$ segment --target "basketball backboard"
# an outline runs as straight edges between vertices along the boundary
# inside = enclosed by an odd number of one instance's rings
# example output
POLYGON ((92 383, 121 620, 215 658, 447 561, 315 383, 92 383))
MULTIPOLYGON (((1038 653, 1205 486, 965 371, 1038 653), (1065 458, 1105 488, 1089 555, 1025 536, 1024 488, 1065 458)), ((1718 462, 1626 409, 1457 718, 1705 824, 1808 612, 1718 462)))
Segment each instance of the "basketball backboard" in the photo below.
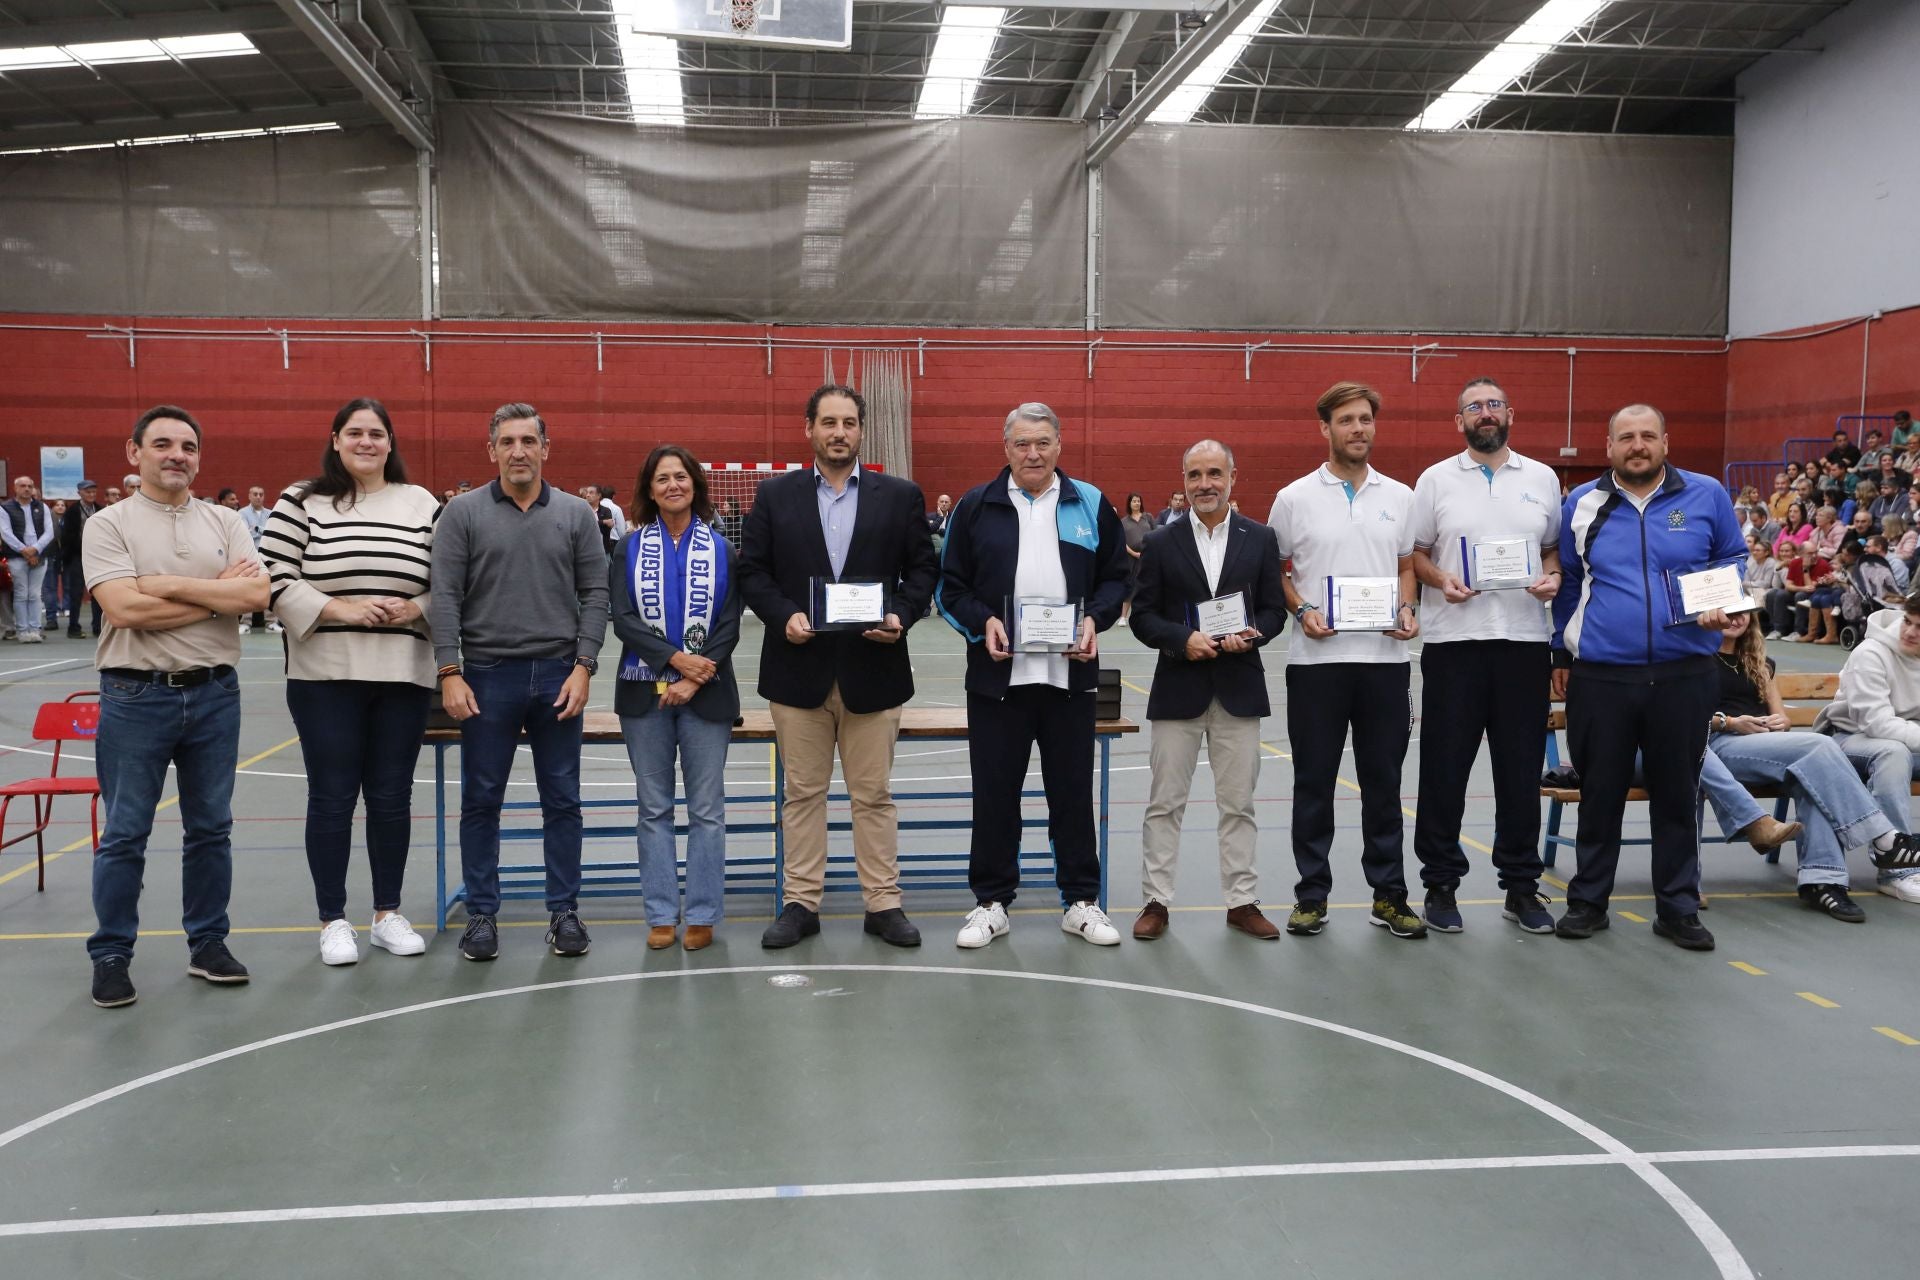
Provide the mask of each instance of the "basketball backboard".
POLYGON ((851 45, 853 0, 646 0, 638 5, 634 23, 638 32, 683 38, 796 47, 846 49, 851 45))

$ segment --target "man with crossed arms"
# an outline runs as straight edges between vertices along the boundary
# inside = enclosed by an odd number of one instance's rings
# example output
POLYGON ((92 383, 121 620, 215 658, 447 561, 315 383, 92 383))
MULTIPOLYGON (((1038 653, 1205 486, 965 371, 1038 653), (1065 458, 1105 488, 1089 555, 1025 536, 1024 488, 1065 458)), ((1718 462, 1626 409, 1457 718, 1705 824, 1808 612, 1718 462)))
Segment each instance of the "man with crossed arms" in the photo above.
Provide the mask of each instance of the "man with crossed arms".
POLYGON ((1259 911, 1255 865, 1256 839, 1253 794, 1260 763, 1259 723, 1271 710, 1259 648, 1282 631, 1286 619, 1284 585, 1276 540, 1265 526, 1228 510, 1236 472, 1231 449, 1209 438, 1189 447, 1182 462, 1189 518, 1146 535, 1132 620, 1136 637, 1160 652, 1149 697, 1151 787, 1143 828, 1143 906, 1132 928, 1137 941, 1157 940, 1168 928, 1182 823, 1202 742, 1206 743, 1218 810, 1219 859, 1227 926, 1262 940, 1277 940, 1281 931, 1259 911), (1243 627, 1214 635, 1200 610, 1238 596, 1243 627))

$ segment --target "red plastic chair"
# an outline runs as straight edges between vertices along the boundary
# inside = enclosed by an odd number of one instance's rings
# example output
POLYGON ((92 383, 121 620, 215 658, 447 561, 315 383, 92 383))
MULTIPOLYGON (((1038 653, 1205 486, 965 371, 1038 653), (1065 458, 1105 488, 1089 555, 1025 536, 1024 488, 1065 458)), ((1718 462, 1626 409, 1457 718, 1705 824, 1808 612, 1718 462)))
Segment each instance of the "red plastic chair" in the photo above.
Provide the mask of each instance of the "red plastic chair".
POLYGON ((33 732, 34 739, 54 743, 52 772, 48 777, 24 780, 0 786, 0 836, 4 836, 7 810, 14 798, 32 796, 37 826, 10 839, 0 839, 0 850, 31 837, 37 842, 38 890, 44 891, 44 833, 51 821, 52 799, 62 795, 92 796, 91 815, 93 849, 98 849, 100 785, 96 777, 58 776, 63 743, 75 741, 93 741, 97 736, 100 714, 97 691, 78 691, 61 701, 45 703, 39 708, 33 732))

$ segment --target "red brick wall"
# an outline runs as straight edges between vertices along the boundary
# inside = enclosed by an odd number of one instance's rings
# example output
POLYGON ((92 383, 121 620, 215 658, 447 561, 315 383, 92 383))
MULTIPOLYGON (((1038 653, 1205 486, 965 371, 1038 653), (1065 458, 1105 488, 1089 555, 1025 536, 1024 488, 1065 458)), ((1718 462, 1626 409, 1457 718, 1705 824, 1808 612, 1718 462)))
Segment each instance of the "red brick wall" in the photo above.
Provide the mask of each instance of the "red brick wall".
MULTIPOLYGON (((594 347, 553 342, 590 325, 436 323, 431 372, 409 326, 286 321, 287 328, 341 339, 293 341, 287 351, 263 332, 277 321, 151 322, 207 337, 139 339, 130 369, 125 343, 66 329, 0 328, 0 361, 8 371, 9 421, 2 446, 12 474, 35 471, 41 444, 84 445, 89 472, 104 485, 124 473, 123 442, 130 422, 150 404, 175 401, 197 413, 209 431, 200 492, 264 482, 271 489, 314 471, 334 408, 353 395, 374 395, 388 403, 413 478, 438 490, 464 478, 482 482, 493 474, 484 452, 485 419, 496 404, 519 398, 538 405, 555 430, 548 478, 568 488, 599 478, 618 484, 625 499, 646 450, 663 439, 683 442, 711 462, 805 460, 801 411, 826 367, 822 349, 777 347, 770 378, 761 328, 598 326, 606 334, 752 338, 743 346, 606 346, 598 369, 594 347), (485 331, 504 335, 478 345, 452 335, 485 331)), ((1346 377, 1371 382, 1385 397, 1377 463, 1410 484, 1422 468, 1459 447, 1450 416, 1458 386, 1470 375, 1500 378, 1517 405, 1516 448, 1556 465, 1568 432, 1568 346, 1579 346, 1572 385, 1576 479, 1601 465, 1606 415, 1626 402, 1648 399, 1667 412, 1678 464, 1719 472, 1730 374, 1719 344, 1575 339, 1425 339, 1322 335, 1275 338, 1276 344, 1330 349, 1259 351, 1246 379, 1243 334, 1108 335, 1089 380, 1085 339, 1069 332, 778 330, 780 338, 835 342, 834 366, 844 377, 850 346, 926 338, 925 374, 913 377, 914 476, 931 495, 964 492, 1000 466, 1000 423, 1013 404, 1034 398, 1051 404, 1066 422, 1066 469, 1103 486, 1117 502, 1136 488, 1158 509, 1177 483, 1180 450, 1201 436, 1221 437, 1237 451, 1243 507, 1263 515, 1274 491, 1325 457, 1311 405, 1326 385, 1346 377), (1221 343, 1220 350, 1128 350, 1128 342, 1221 343), (1417 383, 1411 375, 1410 345, 1442 342, 1423 357, 1417 383)), ((125 318, 11 317, 11 326, 125 324, 125 318)))
POLYGON ((1781 440, 1792 437, 1830 437, 1837 417, 1860 412, 1863 359, 1865 355, 1867 413, 1884 415, 1901 408, 1920 413, 1920 307, 1886 313, 1863 339, 1863 326, 1857 323, 1831 332, 1735 341, 1727 359, 1727 449, 1729 459, 1779 459, 1781 440))

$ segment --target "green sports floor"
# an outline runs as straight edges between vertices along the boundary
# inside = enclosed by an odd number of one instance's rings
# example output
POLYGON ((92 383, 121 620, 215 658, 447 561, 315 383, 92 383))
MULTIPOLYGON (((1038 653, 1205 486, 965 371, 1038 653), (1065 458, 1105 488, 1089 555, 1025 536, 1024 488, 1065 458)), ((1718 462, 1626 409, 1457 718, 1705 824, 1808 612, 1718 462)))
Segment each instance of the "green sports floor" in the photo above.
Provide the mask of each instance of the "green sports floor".
MULTIPOLYGON (((1061 934, 1046 892, 1023 893, 1010 936, 977 953, 952 946, 967 894, 909 889, 907 904, 928 944, 902 953, 861 934, 857 894, 830 896, 823 934, 781 954, 758 947, 768 896, 740 894, 710 950, 647 952, 638 899, 586 900, 593 952, 577 961, 546 954, 539 902, 507 903, 499 961, 471 965, 433 925, 432 753, 422 754, 407 912, 431 939, 421 959, 366 952, 367 882, 358 856, 349 885, 364 958, 350 969, 321 966, 302 845, 303 775, 283 694, 277 636, 247 636, 232 945, 255 980, 226 990, 189 979, 178 929, 178 811, 162 812, 152 848, 133 1008, 101 1012, 87 1000, 89 903, 84 806, 68 801, 50 835, 47 891, 35 892, 30 841, 0 855, 0 1277, 435 1276, 1117 1277, 1259 1273, 1289 1277, 1899 1277, 1920 1271, 1906 1233, 1920 1176, 1920 909, 1872 893, 1872 871, 1856 856, 1855 889, 1871 920, 1847 927, 1799 906, 1790 870, 1715 841, 1703 855, 1718 952, 1687 954, 1652 936, 1644 849, 1626 852, 1612 931, 1576 945, 1506 925, 1484 851, 1460 894, 1468 930, 1409 943, 1369 927, 1358 863, 1358 794, 1342 787, 1334 911, 1321 937, 1261 943, 1223 927, 1207 770, 1197 777, 1172 929, 1161 942, 1097 949, 1061 934)), ((45 771, 29 730, 38 704, 91 685, 90 644, 51 637, 44 646, 0 648, 0 782, 45 771)), ((1111 912, 1124 932, 1138 904, 1139 826, 1147 788, 1146 735, 1123 738, 1113 752, 1111 912)), ((1264 896, 1283 911, 1293 882, 1281 663, 1270 661, 1275 707, 1258 791, 1264 896)), ((961 704, 959 639, 936 620, 912 633, 921 703, 961 704)), ((897 789, 965 788, 964 745, 902 741, 897 789)), ((760 745, 737 747, 728 771, 740 818, 764 815, 770 764, 760 745)), ((1121 629, 1103 638, 1138 720, 1154 658, 1121 629)), ((587 746, 586 796, 631 796, 631 772, 618 745, 587 746)), ((1483 769, 1471 788, 1467 839, 1488 843, 1493 813, 1483 769)), ((1782 670, 1832 669, 1840 653, 1779 645, 1782 670)), ((963 801, 903 805, 903 816, 966 819, 963 801)), ((750 703, 759 630, 750 623, 740 675, 750 703)), ((631 841, 591 840, 589 860, 631 858, 631 841)), ((953 848, 960 836, 913 833, 904 849, 953 848)), ((1416 805, 1418 725, 1403 800, 1416 805)), ((1645 835, 1644 809, 1630 805, 1628 835, 1645 835)))

